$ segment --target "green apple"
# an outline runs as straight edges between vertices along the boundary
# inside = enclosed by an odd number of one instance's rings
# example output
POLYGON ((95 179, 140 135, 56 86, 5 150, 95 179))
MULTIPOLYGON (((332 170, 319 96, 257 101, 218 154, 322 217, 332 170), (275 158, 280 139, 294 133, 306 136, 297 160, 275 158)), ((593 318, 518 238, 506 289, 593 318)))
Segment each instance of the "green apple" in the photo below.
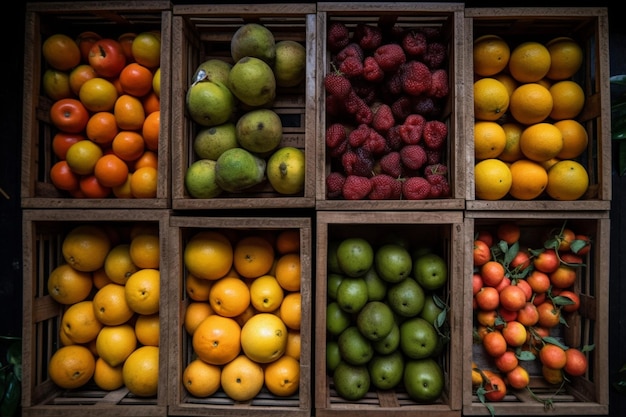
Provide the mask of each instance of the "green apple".
POLYGON ((432 403, 439 399, 443 391, 444 385, 444 375, 442 370, 438 363, 433 358, 419 359, 406 361, 404 372, 403 380, 405 388, 410 397, 414 400, 421 403, 432 403))
POLYGON ((375 352, 375 353, 383 355, 389 354, 397 350, 398 350, 400 342, 400 328, 398 324, 394 320, 394 324, 389 334, 384 338, 380 340, 372 342, 372 346, 375 352))
POLYGON ((404 280, 388 287, 387 294, 387 303, 396 314, 403 317, 413 317, 419 315, 423 308, 425 297, 425 293, 421 286, 412 278, 408 278, 404 280))
POLYGON ((339 350, 338 344, 336 340, 328 340, 326 346, 326 366, 329 371, 333 372, 341 360, 341 356, 339 350))
POLYGON ((338 336, 337 340, 342 360, 353 365, 365 365, 372 357, 374 352, 370 340, 363 336, 356 326, 352 325, 347 328, 338 336))
POLYGON ((337 289, 336 300, 340 307, 345 311, 351 313, 356 313, 362 309, 368 301, 368 291, 366 281, 362 278, 344 277, 337 289))
POLYGON ((397 283, 409 277, 412 272, 412 259, 408 250, 404 247, 398 244, 387 243, 376 250, 374 261, 376 269, 380 277, 384 280, 391 283, 397 283))
POLYGON ((379 389, 386 390, 392 389, 395 387, 402 381, 404 369, 404 357, 400 351, 397 350, 389 354, 383 355, 375 354, 368 364, 368 369, 370 373, 371 384, 379 389))
POLYGON ((421 359, 429 357, 434 353, 438 343, 438 335, 435 328, 427 321, 420 317, 414 317, 403 322, 400 326, 400 348, 407 357, 413 359, 421 359))
POLYGON ((374 258, 374 252, 370 243, 364 238, 353 237, 343 239, 337 248, 337 261, 339 266, 345 275, 352 277, 358 277, 363 275, 372 267, 374 258))
POLYGON ((338 303, 335 301, 328 304, 326 310, 326 327, 328 332, 332 335, 337 336, 347 328, 352 322, 352 318, 351 314, 341 309, 338 303))
POLYGON ((380 301, 370 301, 358 312, 356 319, 356 324, 358 329, 365 337, 371 341, 379 341, 388 335, 392 330, 395 323, 394 319, 394 315, 390 307, 386 304, 380 301))
POLYGON ((361 399, 368 393, 371 382, 369 372, 366 365, 352 365, 342 360, 333 371, 333 379, 336 391, 339 396, 349 401, 356 401, 361 399))
POLYGON ((380 301, 384 300, 386 295, 387 289, 387 282, 381 279, 377 272, 375 268, 371 268, 364 274, 363 278, 366 282, 368 290, 368 299, 371 301, 380 301))
POLYGON ((448 278, 447 263, 442 257, 434 253, 428 253, 416 259, 413 265, 413 275, 418 283, 426 290, 435 290, 444 286, 448 278))
POLYGON ((343 275, 336 273, 329 273, 327 277, 327 294, 330 299, 336 299, 337 291, 340 284, 344 277, 343 275))
POLYGON ((425 295, 425 300, 423 308, 419 316, 426 320, 435 327, 438 320, 439 315, 443 312, 443 308, 440 307, 435 300, 435 294, 429 293, 425 295))

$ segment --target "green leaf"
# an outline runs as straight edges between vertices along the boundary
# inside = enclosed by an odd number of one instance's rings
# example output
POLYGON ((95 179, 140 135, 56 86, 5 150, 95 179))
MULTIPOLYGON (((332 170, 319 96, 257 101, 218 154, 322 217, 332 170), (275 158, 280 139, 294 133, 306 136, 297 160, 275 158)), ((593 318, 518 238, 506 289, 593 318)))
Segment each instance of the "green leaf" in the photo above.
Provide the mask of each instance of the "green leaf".
POLYGON ((0 415, 5 416, 11 416, 15 415, 17 409, 21 398, 21 387, 20 383, 14 375, 10 373, 6 391, 1 403, 0 404, 0 415))
POLYGON ((520 360, 527 361, 532 361, 536 359, 536 356, 531 352, 527 350, 520 350, 520 351, 516 353, 516 357, 520 360))
POLYGON ((553 344, 560 347, 564 349, 567 349, 568 347, 560 342, 559 340, 555 338, 550 336, 547 336, 542 339, 545 343, 553 344))
POLYGON ((559 306, 563 306, 575 304, 575 302, 570 298, 566 296, 564 296, 558 295, 560 296, 553 297, 552 300, 553 304, 559 306))
POLYGON ((619 75, 614 75, 610 77, 610 84, 621 85, 622 85, 626 86, 626 74, 617 74, 619 75))
POLYGON ((586 246, 587 242, 581 239, 574 239, 570 244, 570 250, 575 253, 578 253, 582 248, 586 246))

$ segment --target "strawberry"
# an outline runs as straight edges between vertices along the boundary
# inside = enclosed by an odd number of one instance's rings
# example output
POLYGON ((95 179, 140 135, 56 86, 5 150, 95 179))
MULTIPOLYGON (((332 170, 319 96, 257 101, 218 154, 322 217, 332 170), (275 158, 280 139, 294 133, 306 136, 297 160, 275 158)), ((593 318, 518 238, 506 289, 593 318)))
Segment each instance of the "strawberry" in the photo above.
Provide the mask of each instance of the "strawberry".
POLYGON ((381 68, 385 72, 395 72, 406 60, 406 55, 401 46, 396 43, 390 43, 382 45, 375 50, 373 56, 381 68))
POLYGON ((332 95, 340 99, 345 99, 348 95, 352 89, 351 83, 341 72, 333 71, 326 74, 324 78, 324 86, 327 93, 332 95))
POLYGON ((411 60, 401 66, 401 75, 403 92, 413 96, 418 96, 430 90, 432 81, 432 77, 430 69, 423 63, 415 60, 411 60))
POLYGON ((371 180, 372 188, 368 196, 369 200, 379 200, 400 199, 402 192, 402 186, 401 181, 387 174, 378 174, 369 179, 371 180))
POLYGON ((391 176, 395 178, 400 178, 402 175, 402 167, 400 153, 396 151, 392 151, 382 157, 379 161, 379 166, 382 172, 391 176))
POLYGON ((430 164, 424 168, 424 174, 427 180, 429 176, 434 175, 441 175, 446 176, 448 172, 448 167, 445 165, 440 163, 436 163, 434 164, 430 164))
POLYGON ((405 145, 400 151, 400 155, 402 163, 404 166, 411 170, 416 170, 420 169, 423 165, 427 163, 427 156, 424 148, 420 145, 405 145))
POLYGON ((431 186, 429 182, 423 177, 416 176, 405 179, 402 184, 402 195, 405 199, 410 200, 423 200, 428 198, 430 194, 431 186))
POLYGON ((381 134, 385 134, 390 128, 394 126, 395 122, 394 116, 390 106, 383 103, 376 110, 373 117, 372 124, 372 128, 381 134))
POLYGON ((447 137, 448 132, 447 125, 441 121, 435 120, 430 120, 425 123, 424 129, 422 135, 425 145, 427 148, 435 150, 440 150, 443 146, 447 137))
POLYGON ((361 200, 366 198, 369 194, 371 192, 372 186, 370 179, 364 176, 354 175, 348 175, 345 180, 342 190, 342 195, 344 199, 349 200, 361 200))
POLYGON ((331 53, 336 53, 348 45, 350 38, 349 30, 346 25, 340 22, 334 21, 329 24, 327 32, 327 47, 331 53))
POLYGON ((373 161, 368 153, 360 148, 356 150, 347 150, 341 157, 341 163, 346 174, 347 175, 356 175, 366 177, 370 177, 373 167, 373 161))

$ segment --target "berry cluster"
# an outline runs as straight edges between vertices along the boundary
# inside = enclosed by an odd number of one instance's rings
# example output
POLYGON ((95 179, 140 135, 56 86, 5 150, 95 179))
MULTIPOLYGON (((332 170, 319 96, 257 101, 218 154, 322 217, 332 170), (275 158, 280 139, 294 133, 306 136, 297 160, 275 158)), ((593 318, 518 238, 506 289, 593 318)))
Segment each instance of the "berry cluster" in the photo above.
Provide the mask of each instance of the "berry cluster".
POLYGON ((363 200, 405 199, 412 200, 450 197, 450 189, 444 155, 449 126, 441 120, 442 109, 449 94, 448 72, 445 66, 448 58, 447 49, 437 28, 406 29, 395 25, 390 27, 363 23, 357 24, 352 32, 344 23, 336 21, 329 23, 326 46, 331 54, 331 69, 324 78, 327 125, 325 136, 326 149, 332 170, 326 178, 326 196, 330 199, 363 200))

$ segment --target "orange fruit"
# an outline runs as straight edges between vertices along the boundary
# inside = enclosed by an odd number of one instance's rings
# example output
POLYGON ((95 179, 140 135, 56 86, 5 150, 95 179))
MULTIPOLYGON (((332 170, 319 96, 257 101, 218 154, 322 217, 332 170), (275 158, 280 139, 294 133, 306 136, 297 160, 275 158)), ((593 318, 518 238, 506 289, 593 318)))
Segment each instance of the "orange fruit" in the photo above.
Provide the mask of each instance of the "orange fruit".
POLYGON ((143 167, 148 166, 158 170, 158 156, 156 152, 150 150, 146 150, 140 157, 133 162, 133 169, 136 170, 143 167))
POLYGON ((151 113, 160 111, 160 99, 156 92, 152 91, 146 95, 142 98, 142 102, 146 116, 151 113))
POLYGON ((202 398, 211 396, 221 387, 221 368, 218 366, 209 364, 199 359, 193 359, 184 369, 182 377, 183 385, 190 394, 196 397, 202 398))
POLYGON ((494 35, 484 35, 474 40, 473 45, 473 66, 475 74, 482 76, 492 76, 499 73, 505 69, 508 63, 511 51, 508 44, 500 36, 494 35))
POLYGON ((142 97, 148 94, 152 89, 152 83, 153 75, 150 69, 136 62, 130 62, 121 71, 119 75, 119 81, 122 88, 125 93, 136 97, 142 97))
POLYGON ((105 187, 115 187, 123 185, 127 180, 129 171, 128 166, 121 158, 114 154, 107 154, 99 158, 94 168, 94 175, 100 184, 105 187))
POLYGON ((63 314, 61 321, 61 328, 67 338, 73 342, 79 344, 87 343, 95 339, 103 326, 103 324, 98 320, 94 311, 93 301, 87 300, 70 305, 63 314))
POLYGON ((473 248, 472 252, 473 256, 473 266, 481 266, 488 261, 491 260, 491 254, 490 247, 485 242, 481 240, 475 239, 473 243, 473 248))
POLYGON ((585 103, 585 94, 582 88, 577 82, 569 80, 563 80, 555 83, 549 88, 549 92, 552 97, 553 103, 553 107, 550 113, 550 117, 554 120, 572 119, 579 115, 583 108, 585 103))
POLYGON ((510 167, 512 178, 512 182, 510 191, 510 195, 515 198, 521 200, 531 200, 540 196, 544 191, 548 181, 548 176, 546 170, 537 162, 526 159, 521 159, 512 163, 510 167))
POLYGON ((214 313, 214 312, 209 303, 197 301, 191 302, 186 306, 183 320, 184 327, 187 332, 192 335, 197 327, 205 318, 214 313))
POLYGON ((550 286, 550 282, 549 277, 546 273, 541 271, 535 268, 526 278, 527 283, 530 285, 533 292, 538 294, 547 292, 550 286))
POLYGON ((520 140, 521 134, 524 128, 521 124, 514 122, 503 123, 501 126, 505 133, 506 141, 503 151, 498 155, 498 159, 507 162, 513 162, 524 157, 520 147, 520 140))
POLYGON ((141 268, 147 268, 158 269, 160 265, 160 245, 159 236, 149 233, 144 233, 134 236, 131 240, 129 246, 129 254, 134 264, 141 268))
POLYGON ((512 370, 519 365, 519 361, 515 353, 516 352, 512 350, 508 350, 500 356, 494 358, 494 363, 500 372, 508 372, 512 370))
MULTIPOLYGON (((476 304, 478 308, 485 312, 491 311, 495 313, 495 311, 499 305, 499 295, 498 291, 495 287, 491 286, 484 286, 476 293, 475 298, 476 304)), ((486 315, 478 319, 480 323, 486 325, 491 324, 492 319, 491 315, 486 315)))
POLYGON ((130 276, 125 285, 125 289, 126 299, 129 306, 133 311, 139 314, 150 315, 159 312, 160 296, 160 272, 156 269, 145 268, 141 269, 130 276))
POLYGON ((44 94, 54 101, 65 98, 69 98, 73 96, 70 85, 69 76, 66 72, 48 68, 44 71, 42 82, 42 87, 44 94))
POLYGON ((281 255, 288 253, 296 252, 300 252, 300 231, 297 229, 286 229, 281 231, 280 231, 276 237, 275 245, 277 253, 281 255))
POLYGON ((566 363, 563 369, 568 375, 576 377, 577 376, 582 376, 586 373, 588 366, 588 360, 586 355, 580 350, 576 348, 571 347, 565 351, 566 357, 566 363))
POLYGON ((130 187, 132 173, 129 172, 126 181, 122 184, 118 186, 114 187, 111 188, 113 195, 118 198, 133 198, 133 196, 130 187))
POLYGON ((143 345, 156 346, 160 346, 160 317, 158 313, 148 315, 138 315, 135 321, 134 329, 138 342, 143 345))
POLYGON ((160 63, 161 41, 160 33, 156 32, 144 32, 137 34, 133 40, 131 47, 132 54, 136 62, 151 69, 159 67, 160 63))
POLYGON ((557 269, 549 274, 550 280, 554 289, 565 289, 570 287, 576 282, 577 276, 577 269, 573 267, 565 265, 560 265, 557 269))
POLYGON ((483 160, 477 163, 474 168, 475 184, 475 190, 476 198, 487 200, 500 200, 508 194, 512 183, 512 176, 509 167, 502 161, 498 159, 493 158, 483 160))
POLYGON ((91 292, 93 286, 92 273, 79 271, 73 268, 68 264, 61 264, 53 269, 48 277, 47 285, 48 291, 51 297, 60 304, 69 305, 85 300, 91 292))
POLYGON ((272 244, 266 237, 259 235, 251 235, 243 237, 235 243, 233 251, 233 264, 238 274, 245 278, 256 278, 268 273, 272 267, 275 259, 275 252, 272 244))
POLYGON ((476 363, 472 361, 472 373, 471 371, 472 385, 474 387, 478 387, 483 383, 483 379, 478 367, 476 363))
POLYGON ((114 84, 110 81, 104 78, 99 77, 95 77, 84 82, 81 87, 79 93, 79 99, 88 110, 92 112, 110 111, 114 109, 115 104, 118 98, 118 93, 114 84))
POLYGON ((98 355, 108 364, 113 367, 123 364, 127 357, 137 348, 137 339, 133 327, 128 324, 113 326, 104 326, 99 333, 96 340, 96 347, 98 355))
POLYGON ((202 231, 192 236, 190 240, 186 243, 183 256, 185 266, 191 274, 200 279, 216 280, 226 275, 230 270, 233 264, 233 249, 230 240, 222 233, 218 231, 202 231))
POLYGON ((132 43, 137 34, 133 32, 126 32, 118 36, 118 41, 122 47, 127 63, 134 62, 134 58, 132 54, 132 43))
POLYGON ((506 145, 506 133, 500 124, 492 121, 476 121, 474 124, 474 155, 476 160, 481 160, 493 158, 497 158, 503 151, 506 145))
POLYGON ((217 314, 227 317, 236 317, 245 311, 249 306, 251 301, 250 290, 247 285, 242 279, 234 277, 223 277, 214 282, 211 287, 209 297, 209 302, 213 311, 217 314))
POLYGON ((89 116, 89 112, 80 100, 73 98, 65 98, 53 102, 53 103, 49 111, 50 120, 54 126, 63 132, 70 133, 82 133, 86 126, 89 116))
POLYGON ((93 298, 93 306, 95 316, 102 325, 114 326, 124 324, 133 317, 134 312, 130 307, 126 299, 125 290, 125 286, 115 283, 111 283, 104 286, 96 292, 93 298))
POLYGON ((133 197, 138 198, 154 198, 157 196, 158 170, 150 166, 145 166, 134 171, 130 180, 130 186, 133 197))
POLYGON ((209 299, 210 289, 213 281, 199 278, 190 273, 189 272, 185 278, 185 288, 186 292, 190 299, 197 301, 208 301, 209 299))
POLYGON ((260 364, 253 361, 245 355, 240 355, 234 359, 223 367, 221 375, 221 386, 227 396, 236 401, 248 401, 254 398, 260 392, 263 387, 264 381, 264 371, 260 364))
MULTIPOLYGON (((520 286, 516 285, 508 285, 500 291, 500 306, 509 311, 518 311, 525 306, 526 302, 526 295, 524 291, 520 286)), ((513 321, 508 322, 513 324, 513 321)))
POLYGON ((275 277, 271 275, 265 275, 253 280, 249 287, 252 306, 259 312, 270 312, 274 311, 280 307, 284 297, 283 289, 280 285, 275 277))
POLYGON ((159 348, 154 346, 141 346, 131 353, 124 363, 123 368, 123 376, 124 384, 132 394, 142 397, 150 397, 156 395, 158 386, 159 376, 159 348))
POLYGON ((543 162, 555 157, 563 149, 563 138, 560 130, 551 123, 543 122, 531 125, 524 129, 520 138, 520 146, 523 153, 527 158, 536 162, 543 162))
POLYGON ((556 157, 560 159, 574 159, 581 155, 587 148, 588 142, 588 135, 584 126, 576 120, 568 119, 564 120, 555 121, 554 125, 560 130, 563 137, 563 147, 556 157))
POLYGON ((140 269, 133 261, 130 252, 130 244, 126 243, 119 243, 110 250, 105 259, 104 268, 107 277, 113 282, 124 285, 131 275, 140 269))
POLYGON ((293 292, 288 294, 284 297, 283 301, 280 307, 280 316, 283 321, 288 328, 294 330, 300 330, 301 323, 302 305, 301 292, 293 292))
POLYGON ((50 170, 50 179, 52 183, 56 188, 61 190, 70 191, 77 190, 79 187, 79 175, 73 172, 66 160, 62 160, 55 163, 50 170))
POLYGON ((474 102, 474 115, 477 120, 496 121, 505 114, 509 106, 509 94, 505 85, 501 82, 493 78, 486 77, 478 80, 473 84, 474 102))
POLYGON ((80 345, 68 345, 60 348, 53 353, 48 363, 48 373, 52 381, 58 386, 64 389, 76 389, 86 384, 92 378, 95 368, 95 359, 93 355, 87 347, 80 345))
POLYGON ((97 40, 102 39, 101 35, 95 32, 91 31, 84 31, 79 34, 76 38, 76 42, 78 45, 81 55, 81 57, 84 62, 88 62, 89 51, 93 45, 97 40))
POLYGON ((241 350, 241 328, 237 322, 232 318, 224 317, 218 314, 212 314, 205 318, 196 328, 192 337, 192 343, 193 349, 197 356, 204 361, 210 364, 217 365, 223 365, 229 363, 238 356, 241 350))
POLYGON ((113 153, 123 160, 129 162, 136 160, 142 155, 145 149, 145 143, 140 133, 134 131, 124 130, 120 130, 115 136, 111 144, 113 153))
POLYGON ((105 259, 111 247, 111 241, 109 236, 102 227, 92 224, 84 224, 73 227, 63 239, 62 248, 62 253, 66 262, 75 269, 79 271, 92 272, 104 266, 105 259))
POLYGON ((300 362, 292 357, 285 355, 275 361, 267 365, 264 369, 264 379, 265 385, 270 392, 275 395, 281 397, 293 395, 298 391, 300 375, 300 362))
POLYGON ((145 119, 145 112, 141 100, 138 98, 128 94, 122 94, 115 101, 113 108, 113 112, 115 116, 118 126, 122 130, 137 131, 141 130, 145 119))
POLYGON ((487 354, 492 357, 497 357, 505 353, 507 349, 507 343, 502 333, 498 330, 493 330, 484 335, 482 342, 484 348, 487 354))
POLYGON ((519 85, 519 83, 509 74, 505 72, 501 72, 491 77, 501 82, 506 88, 510 99, 510 97, 512 93, 519 85))
POLYGON ((106 146, 110 145, 115 137, 119 132, 115 117, 110 111, 101 111, 92 114, 87 123, 86 130, 87 138, 101 146, 106 146))
POLYGON ((60 160, 65 160, 67 151, 71 145, 79 141, 87 139, 84 135, 80 134, 75 134, 63 132, 59 132, 54 135, 52 142, 52 149, 55 156, 60 160))
POLYGON ((512 76, 518 81, 522 83, 533 83, 538 81, 545 77, 549 70, 551 65, 551 58, 550 53, 544 45, 535 41, 526 41, 518 45, 512 49, 509 61, 508 68, 512 76))
POLYGON ((571 201, 581 198, 586 192, 589 185, 589 177, 587 172, 583 165, 573 160, 562 160, 553 165, 548 171, 548 183, 546 190, 549 196, 556 200, 571 201))
POLYGON ((118 389, 124 385, 123 379, 122 364, 114 367, 106 363, 106 362, 102 357, 98 357, 95 363, 95 367, 93 377, 94 383, 101 389, 107 391, 112 391, 118 389))
POLYGON ((149 150, 154 151, 158 150, 159 135, 160 123, 160 111, 153 111, 147 115, 144 121, 142 128, 142 136, 145 143, 145 147, 149 150))
POLYGON ((283 355, 285 351, 287 343, 287 328, 284 322, 278 317, 271 313, 258 313, 248 319, 241 329, 241 347, 246 356, 258 363, 268 363, 277 359, 283 355))
POLYGON ((550 115, 554 105, 553 97, 549 90, 537 83, 525 83, 516 88, 511 95, 509 109, 511 114, 515 120, 522 124, 529 125, 535 124, 544 121, 550 115))
POLYGON ((290 356, 299 361, 301 354, 301 335, 299 330, 288 329, 287 341, 287 345, 285 349, 285 356, 290 356))
POLYGON ((79 175, 89 175, 93 173, 97 162, 101 158, 103 154, 102 148, 95 143, 89 140, 83 140, 77 142, 69 147, 66 154, 66 159, 67 163, 72 170, 74 172, 79 175))
POLYGON ((521 389, 526 388, 529 384, 530 380, 530 376, 527 370, 523 366, 519 365, 510 371, 506 375, 506 381, 512 388, 517 389, 521 389))
POLYGON ((545 44, 550 54, 551 60, 551 66, 546 76, 551 79, 556 80, 565 80, 575 75, 581 66, 583 61, 583 52, 581 46, 572 39, 568 37, 556 37, 545 44))
POLYGON ((83 176, 79 180, 79 194, 73 196, 79 198, 105 198, 110 195, 112 190, 111 187, 106 187, 99 183, 96 177, 92 174, 83 176))
POLYGON ((567 357, 564 349, 561 347, 553 344, 547 343, 539 351, 539 358, 542 364, 552 369, 561 369, 565 366, 567 361, 567 357))
POLYGON ((81 59, 81 54, 78 45, 74 39, 64 34, 56 33, 46 38, 42 45, 42 52, 44 59, 49 65, 58 70, 65 71, 72 69, 80 63, 81 59))
POLYGON ((79 96, 80 89, 85 82, 90 79, 98 77, 97 73, 90 65, 86 64, 80 64, 71 70, 69 74, 69 82, 70 88, 72 92, 75 96, 79 96))
POLYGON ((154 72, 152 84, 155 95, 160 98, 160 85, 161 87, 160 77, 161 73, 160 68, 157 68, 155 72, 154 72))
POLYGON ((483 279, 483 283, 487 286, 493 287, 497 287, 501 283, 505 276, 505 271, 504 267, 500 262, 493 260, 487 262, 480 267, 480 273, 483 279))
POLYGON ((560 321, 561 314, 559 309, 555 307, 551 301, 547 300, 536 306, 539 316, 538 325, 544 327, 548 328, 552 328, 558 325, 560 321))
POLYGON ((100 289, 101 288, 105 285, 112 282, 108 276, 107 276, 105 271, 104 268, 100 268, 92 273, 93 279, 93 285, 96 289, 100 289))
POLYGON ((299 253, 288 253, 279 257, 276 262, 274 270, 275 276, 281 287, 287 291, 300 291, 301 285, 301 259, 299 253))
POLYGON ((541 372, 542 370, 542 375, 547 382, 554 385, 563 383, 563 369, 554 369, 544 365, 542 365, 541 372))

